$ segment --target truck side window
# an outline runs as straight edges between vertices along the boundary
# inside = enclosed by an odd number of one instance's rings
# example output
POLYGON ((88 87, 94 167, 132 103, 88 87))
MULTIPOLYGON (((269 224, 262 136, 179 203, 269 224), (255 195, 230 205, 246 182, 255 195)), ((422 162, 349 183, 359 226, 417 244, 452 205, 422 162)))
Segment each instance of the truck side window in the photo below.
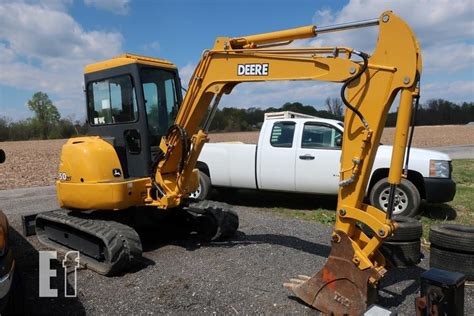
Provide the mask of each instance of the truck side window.
POLYGON ((124 75, 100 81, 92 82, 88 84, 87 97, 89 121, 92 125, 111 124, 136 121, 138 117, 135 90, 130 76, 124 75))
POLYGON ((270 144, 274 147, 292 148, 293 140, 295 129, 295 122, 286 122, 275 122, 273 127, 270 140, 270 144))
POLYGON ((304 126, 303 131, 301 148, 334 148, 332 149, 340 148, 338 144, 341 139, 342 135, 340 131, 335 128, 328 125, 317 124, 313 123, 306 123, 304 126))

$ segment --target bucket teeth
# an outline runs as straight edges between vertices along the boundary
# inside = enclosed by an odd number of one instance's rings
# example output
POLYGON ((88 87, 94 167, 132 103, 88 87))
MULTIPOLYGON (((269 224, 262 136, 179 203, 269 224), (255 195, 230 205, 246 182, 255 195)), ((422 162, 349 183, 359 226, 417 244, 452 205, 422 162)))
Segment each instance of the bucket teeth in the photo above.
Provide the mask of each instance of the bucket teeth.
POLYGON ((296 278, 291 278, 289 282, 284 283, 284 287, 291 291, 294 296, 325 314, 340 315, 361 315, 375 300, 377 292, 372 286, 368 286, 370 279, 378 280, 381 277, 374 268, 360 270, 352 261, 354 254, 351 241, 345 233, 339 232, 341 238, 339 242, 332 244, 331 252, 326 263, 319 272, 311 277, 304 275, 300 275, 296 278))
POLYGON ((298 278, 291 278, 289 282, 284 283, 284 287, 290 290, 292 290, 297 287, 303 284, 308 280, 310 279, 310 277, 305 275, 298 275, 298 278))

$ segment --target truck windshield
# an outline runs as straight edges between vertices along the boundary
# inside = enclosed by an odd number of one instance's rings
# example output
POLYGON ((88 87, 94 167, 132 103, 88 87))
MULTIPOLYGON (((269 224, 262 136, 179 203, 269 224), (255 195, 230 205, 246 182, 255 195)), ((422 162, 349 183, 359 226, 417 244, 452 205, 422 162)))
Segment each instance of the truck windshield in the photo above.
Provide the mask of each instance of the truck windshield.
POLYGON ((176 87, 176 77, 175 72, 154 68, 143 68, 141 71, 141 76, 147 117, 150 142, 151 147, 158 145, 162 136, 166 135, 168 129, 174 122, 178 107, 178 101, 176 87))

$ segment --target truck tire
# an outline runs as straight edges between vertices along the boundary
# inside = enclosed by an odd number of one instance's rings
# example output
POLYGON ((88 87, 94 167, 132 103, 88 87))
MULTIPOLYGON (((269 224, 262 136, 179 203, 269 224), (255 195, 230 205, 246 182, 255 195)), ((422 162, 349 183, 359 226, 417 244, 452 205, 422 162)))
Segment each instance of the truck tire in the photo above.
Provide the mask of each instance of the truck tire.
MULTIPOLYGON (((421 200, 419 191, 413 183, 406 179, 402 179, 400 185, 397 187, 393 215, 398 215, 410 217, 415 217, 418 213, 421 200)), ((370 192, 369 198, 370 200, 370 204, 384 211, 388 210, 387 208, 390 186, 388 182, 388 178, 384 178, 375 183, 370 192)))
POLYGON ((191 193, 189 197, 192 199, 197 200, 204 200, 207 198, 211 188, 211 181, 209 177, 204 172, 200 171, 199 172, 199 184, 198 188, 195 192, 191 193))
POLYGON ((432 244, 430 248, 430 268, 437 268, 461 273, 465 274, 467 280, 474 280, 474 253, 465 253, 446 250, 438 247, 432 244))
MULTIPOLYGON (((419 240, 422 235, 422 224, 416 219, 410 217, 402 216, 394 216, 393 219, 398 223, 398 228, 393 235, 387 238, 386 241, 412 241, 419 240)), ((373 233, 368 226, 363 224, 361 226, 363 231, 367 236, 372 237, 373 233)))
POLYGON ((381 253, 385 256, 386 259, 396 267, 405 267, 412 266, 418 264, 421 260, 421 250, 420 239, 415 241, 399 242, 387 242, 383 243, 380 249, 381 253))
POLYGON ((474 254, 474 227, 470 226, 453 224, 441 224, 431 226, 429 239, 432 245, 436 246, 438 248, 443 248, 452 251, 456 251, 470 253, 474 254))
POLYGON ((421 223, 417 219, 405 216, 394 216, 393 219, 398 223, 398 228, 393 235, 386 240, 391 241, 410 241, 419 240, 422 236, 423 229, 421 223))

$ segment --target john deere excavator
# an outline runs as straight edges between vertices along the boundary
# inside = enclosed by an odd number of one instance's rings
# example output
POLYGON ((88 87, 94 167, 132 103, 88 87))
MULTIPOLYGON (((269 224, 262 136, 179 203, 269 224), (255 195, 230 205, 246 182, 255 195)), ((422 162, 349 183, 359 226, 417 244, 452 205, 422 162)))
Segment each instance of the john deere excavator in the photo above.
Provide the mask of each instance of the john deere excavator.
POLYGON ((397 224, 391 219, 396 188, 401 179, 408 133, 414 101, 419 97, 419 81, 422 67, 420 49, 414 34, 407 24, 389 10, 376 19, 324 27, 308 26, 269 33, 234 38, 218 37, 213 48, 205 51, 191 78, 186 96, 182 101, 180 82, 176 66, 169 61, 128 54, 87 66, 85 70, 85 86, 88 120, 92 136, 70 139, 62 150, 57 186, 58 201, 62 209, 38 215, 36 221, 38 239, 45 244, 62 251, 80 249, 82 264, 102 274, 113 274, 125 269, 142 254, 140 240, 131 224, 133 214, 184 213, 191 215, 185 222, 197 221, 211 229, 206 236, 211 239, 230 236, 238 229, 237 215, 226 208, 209 202, 189 204, 186 197, 198 187, 198 174, 195 164, 204 143, 208 140, 207 133, 222 94, 229 94, 238 83, 285 80, 312 80, 342 83, 341 97, 347 109, 345 115, 336 224, 332 236, 332 250, 325 266, 312 277, 301 275, 285 284, 301 300, 325 313, 360 315, 374 299, 378 282, 386 272, 385 260, 378 250, 384 240, 396 230, 397 224), (389 177, 390 191, 388 212, 384 212, 363 202, 372 166, 388 112, 398 93, 400 95, 396 131, 389 177), (287 47, 294 40, 311 38, 325 33, 378 25, 379 33, 377 45, 371 56, 349 47, 287 47), (363 223, 375 233, 370 238, 358 227, 363 223))

